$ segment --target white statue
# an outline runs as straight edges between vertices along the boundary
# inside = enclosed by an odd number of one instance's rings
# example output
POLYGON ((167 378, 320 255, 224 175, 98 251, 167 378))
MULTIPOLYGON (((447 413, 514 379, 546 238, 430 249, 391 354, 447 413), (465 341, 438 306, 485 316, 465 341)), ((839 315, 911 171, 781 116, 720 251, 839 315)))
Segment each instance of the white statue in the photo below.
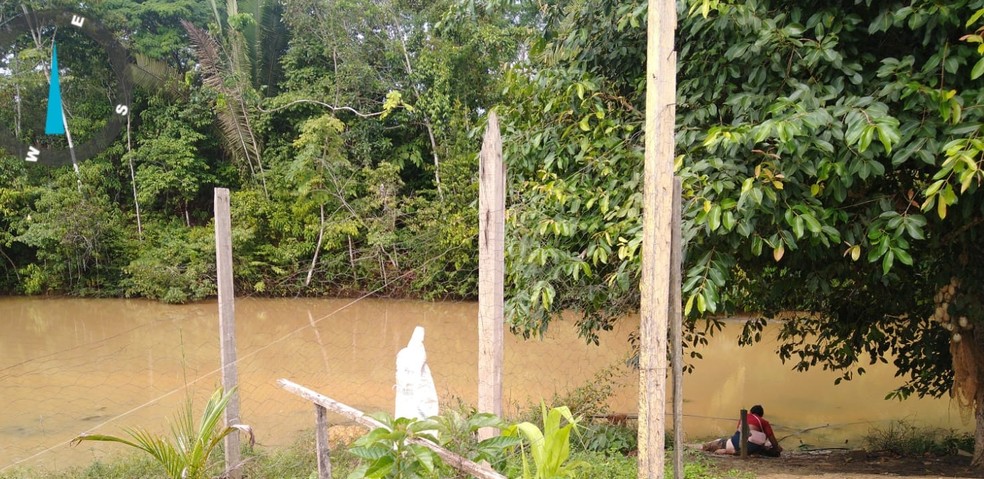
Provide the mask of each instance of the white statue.
POLYGON ((424 328, 417 326, 414 331, 411 338, 406 347, 400 350, 396 359, 396 398, 395 417, 401 417, 421 419, 437 415, 439 411, 437 394, 432 375, 426 361, 426 352, 423 344, 424 334, 424 328))

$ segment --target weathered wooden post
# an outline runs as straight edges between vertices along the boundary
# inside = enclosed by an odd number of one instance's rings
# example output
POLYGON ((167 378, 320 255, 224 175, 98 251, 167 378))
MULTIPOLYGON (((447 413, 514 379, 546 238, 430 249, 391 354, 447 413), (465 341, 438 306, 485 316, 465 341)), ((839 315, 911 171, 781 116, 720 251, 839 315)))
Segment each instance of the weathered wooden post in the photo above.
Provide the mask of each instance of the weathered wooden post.
POLYGON ((750 432, 747 417, 748 411, 745 409, 741 409, 740 412, 741 438, 739 448, 740 446, 740 454, 742 458, 746 458, 749 456, 748 449, 748 440, 750 432))
POLYGON ((662 479, 664 475, 665 386, 667 370, 666 347, 670 284, 671 229, 673 178, 674 129, 675 123, 676 55, 674 49, 674 36, 676 20, 676 2, 671 0, 650 0, 648 7, 647 78, 644 180, 644 204, 641 288, 639 437, 638 478, 662 479))
MULTIPOLYGON (((504 307, 504 254, 505 168, 502 156, 502 145, 497 116, 494 111, 489 113, 488 123, 480 156, 479 227, 479 334, 478 381, 479 385, 478 408, 480 412, 502 415, 504 307)), ((479 431, 479 439, 486 439, 496 434, 495 428, 484 428, 479 431)))
POLYGON ((318 468, 318 479, 331 479, 331 466, 330 459, 329 436, 328 431, 329 425, 327 419, 327 409, 321 405, 315 404, 316 414, 316 449, 318 468))
MULTIPOLYGON (((226 425, 240 424, 237 363, 235 332, 234 295, 232 261, 230 199, 229 190, 225 188, 214 188, 214 205, 218 303, 221 347, 222 383, 224 390, 233 392, 226 407, 224 417, 226 425)), ((226 475, 231 479, 241 479, 240 460, 240 439, 237 432, 224 437, 226 475)))
POLYGON ((674 177, 671 231, 671 245, 669 307, 669 318, 672 344, 673 404, 674 444, 673 463, 674 479, 684 479, 683 460, 683 361, 682 338, 682 268, 683 254, 681 222, 682 182, 681 177, 674 177))

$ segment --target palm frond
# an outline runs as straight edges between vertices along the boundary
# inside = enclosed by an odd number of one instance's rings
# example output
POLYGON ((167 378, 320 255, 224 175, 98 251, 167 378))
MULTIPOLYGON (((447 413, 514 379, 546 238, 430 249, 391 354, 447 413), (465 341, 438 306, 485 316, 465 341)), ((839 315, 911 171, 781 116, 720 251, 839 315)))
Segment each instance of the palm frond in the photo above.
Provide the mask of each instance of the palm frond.
POLYGON ((206 85, 215 88, 221 88, 223 83, 222 75, 226 68, 226 64, 223 60, 221 44, 206 31, 186 20, 182 19, 181 24, 188 34, 195 55, 202 69, 203 79, 206 85))
POLYGON ((182 76, 180 72, 175 68, 163 61, 151 58, 142 54, 134 54, 135 65, 131 69, 133 84, 149 90, 163 91, 174 97, 179 95, 182 76))
POLYGON ((219 388, 210 398, 196 427, 190 402, 186 406, 174 419, 171 425, 172 436, 169 440, 164 437, 152 434, 142 428, 123 429, 128 438, 109 435, 93 434, 81 434, 72 441, 73 446, 85 441, 96 441, 117 442, 147 452, 164 468, 168 476, 173 479, 197 479, 207 477, 210 455, 222 440, 231 433, 248 432, 251 446, 254 442, 253 430, 248 426, 235 423, 219 430, 219 423, 234 391, 224 392, 219 388))
MULTIPOLYGON (((250 111, 242 85, 244 81, 233 64, 234 60, 223 56, 223 51, 218 41, 205 31, 182 19, 182 25, 188 33, 196 56, 202 68, 203 82, 208 86, 216 90, 219 94, 216 111, 223 140, 234 156, 244 159, 251 173, 255 178, 259 170, 261 182, 266 193, 265 179, 262 175, 261 147, 250 122, 250 111)), ((232 0, 229 8, 234 8, 232 0)))

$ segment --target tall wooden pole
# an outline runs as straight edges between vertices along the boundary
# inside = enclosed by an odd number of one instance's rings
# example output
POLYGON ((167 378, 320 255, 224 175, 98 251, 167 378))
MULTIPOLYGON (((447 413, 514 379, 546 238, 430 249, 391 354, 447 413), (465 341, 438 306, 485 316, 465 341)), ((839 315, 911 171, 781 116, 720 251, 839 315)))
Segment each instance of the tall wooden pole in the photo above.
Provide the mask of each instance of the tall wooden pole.
MULTIPOLYGON (((218 302, 221 346, 222 382, 224 390, 233 392, 225 410, 225 422, 226 426, 240 423, 239 410, 238 382, 235 328, 234 295, 232 261, 230 200, 229 190, 225 188, 214 188, 214 205, 218 302)), ((224 438, 226 469, 226 477, 233 479, 241 479, 240 460, 240 438, 236 432, 224 438)))
POLYGON ((674 479, 684 479, 683 460, 683 361, 682 338, 682 251, 682 213, 681 209, 682 181, 680 177, 675 177, 673 185, 672 219, 671 236, 671 254, 669 294, 669 317, 672 354, 671 354, 673 378, 672 386, 673 406, 672 410, 674 431, 673 465, 674 479))
MULTIPOLYGON (((502 416, 504 306, 504 255, 505 167, 502 156, 502 144, 496 112, 490 112, 480 157, 479 239, 479 373, 478 377, 479 387, 478 410, 502 416)), ((484 428, 478 432, 481 440, 494 435, 496 430, 492 428, 484 428)))
POLYGON ((748 411, 745 409, 740 409, 740 415, 741 437, 739 446, 740 450, 740 455, 743 459, 748 457, 748 439, 750 434, 750 430, 747 418, 748 411))
POLYGON ((641 293, 641 320, 640 373, 638 477, 662 479, 664 475, 665 388, 667 370, 666 349, 670 283, 671 231, 675 110, 675 89, 676 55, 674 49, 674 35, 676 19, 675 0, 650 0, 648 7, 648 27, 644 200, 641 293))

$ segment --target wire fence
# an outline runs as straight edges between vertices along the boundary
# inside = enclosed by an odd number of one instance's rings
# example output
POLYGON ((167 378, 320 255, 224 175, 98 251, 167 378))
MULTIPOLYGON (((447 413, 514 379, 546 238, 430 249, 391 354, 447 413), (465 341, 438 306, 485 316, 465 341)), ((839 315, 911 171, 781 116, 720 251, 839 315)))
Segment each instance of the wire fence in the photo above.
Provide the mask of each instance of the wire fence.
MULTIPOLYGON (((212 302, 174 306, 139 300, 0 298, 0 318, 5 326, 0 342, 0 473, 19 467, 63 469, 123 453, 120 446, 102 443, 68 444, 80 432, 119 434, 126 427, 143 426, 154 432, 167 432, 170 419, 190 400, 199 412, 207 397, 221 384, 217 306, 212 302)), ((281 390, 275 381, 283 377, 366 412, 393 411, 396 354, 408 341, 415 326, 423 326, 429 363, 443 408, 477 404, 477 305, 473 303, 439 303, 368 299, 243 299, 236 300, 241 419, 255 428, 260 447, 281 448, 312 434, 312 405, 281 390)), ((831 373, 792 373, 778 361, 767 342, 753 349, 734 346, 724 338, 713 340, 693 375, 685 376, 685 427, 690 441, 731 434, 740 409, 761 401, 785 447, 860 447, 859 440, 869 430, 899 420, 967 431, 973 426, 948 400, 881 401, 892 384, 892 368, 872 369, 861 379, 833 387, 831 373)), ((627 318, 614 331, 602 334, 601 346, 586 345, 567 322, 554 323, 545 339, 526 341, 506 334, 504 376, 505 416, 514 417, 575 388, 599 382, 595 375, 624 361, 629 352, 628 335, 637 329, 638 318, 627 318)), ((638 377, 633 370, 625 369, 607 376, 614 389, 606 404, 612 412, 634 415, 638 401, 638 377)), ((329 418, 335 424, 347 422, 339 418, 329 418)))
MULTIPOLYGON (((0 345, 0 381, 5 405, 0 417, 0 471, 20 465, 55 469, 102 459, 120 450, 114 445, 87 442, 70 448, 69 441, 81 432, 118 434, 126 427, 138 426, 165 433, 169 419, 189 400, 200 407, 221 382, 217 309, 214 303, 172 306, 147 301, 9 298, 0 300, 0 317, 12 323, 0 345)), ((242 421, 254 427, 261 447, 286 447, 313 428, 311 405, 279 389, 275 380, 284 377, 368 412, 393 410, 396 353, 405 346, 415 326, 424 326, 428 360, 443 406, 477 403, 477 306, 473 303, 431 303, 395 300, 243 299, 236 302, 239 382, 242 421)), ((596 371, 625 360, 629 327, 607 334, 601 347, 587 345, 568 328, 558 325, 542 340, 524 341, 507 334, 503 396, 508 416, 587 382, 596 371)), ((612 409, 634 411, 636 379, 629 374, 615 379, 621 383, 611 401, 612 409)))

